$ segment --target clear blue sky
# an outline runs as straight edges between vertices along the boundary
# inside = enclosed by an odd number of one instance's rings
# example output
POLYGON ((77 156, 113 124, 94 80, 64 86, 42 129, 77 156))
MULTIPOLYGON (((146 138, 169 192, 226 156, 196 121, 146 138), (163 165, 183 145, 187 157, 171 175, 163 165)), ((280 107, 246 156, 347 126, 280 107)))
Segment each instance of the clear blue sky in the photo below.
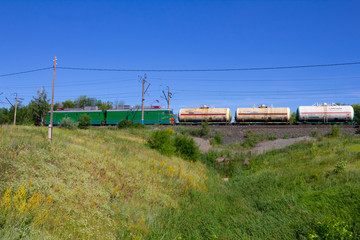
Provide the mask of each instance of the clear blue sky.
MULTIPOLYGON (((58 67, 120 68, 125 69, 198 69, 264 67, 319 64, 360 61, 360 1, 174 1, 130 1, 0 1, 0 75, 15 72, 52 66, 54 55, 58 57, 58 67)), ((79 71, 58 69, 56 73, 55 101, 73 100, 81 94, 107 101, 122 101, 133 106, 141 103, 141 86, 137 76, 146 73, 151 84, 146 99, 147 106, 157 99, 165 101, 159 97, 168 85, 174 94, 170 105, 177 112, 179 108, 205 104, 217 107, 230 107, 233 113, 236 107, 247 107, 264 103, 278 107, 289 106, 293 112, 300 105, 311 105, 318 102, 360 103, 360 65, 298 69, 249 71, 213 72, 111 72, 79 71)), ((16 92, 28 103, 42 85, 51 97, 52 69, 44 71, 0 78, 0 100, 4 102, 16 92)), ((1 107, 10 107, 3 103, 1 107)))

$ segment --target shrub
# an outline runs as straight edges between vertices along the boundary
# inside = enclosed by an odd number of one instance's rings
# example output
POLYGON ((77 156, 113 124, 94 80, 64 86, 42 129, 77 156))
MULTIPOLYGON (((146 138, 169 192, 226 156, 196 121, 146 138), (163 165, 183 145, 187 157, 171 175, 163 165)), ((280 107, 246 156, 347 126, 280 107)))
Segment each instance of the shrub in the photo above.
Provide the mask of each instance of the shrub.
POLYGON ((204 137, 208 136, 208 135, 210 132, 210 128, 207 122, 203 122, 201 125, 202 127, 200 131, 200 137, 204 137))
POLYGON ((336 174, 344 172, 346 170, 347 162, 348 161, 341 161, 336 164, 334 170, 332 171, 336 174))
POLYGON ((88 129, 91 123, 91 119, 90 116, 89 116, 86 114, 82 114, 79 118, 78 123, 78 127, 81 129, 88 129))
POLYGON ((338 137, 340 136, 341 128, 340 126, 335 124, 335 125, 332 126, 331 131, 331 136, 334 137, 338 137))
POLYGON ((174 145, 176 149, 176 153, 183 158, 189 160, 197 161, 199 156, 199 149, 195 142, 193 138, 192 138, 187 135, 178 135, 175 137, 174 144, 174 145))
POLYGON ((221 135, 219 132, 217 132, 214 137, 212 137, 210 141, 212 145, 219 145, 223 143, 221 135))
POLYGON ((278 138, 276 134, 275 134, 268 136, 268 140, 276 140, 278 138))
POLYGON ((151 135, 147 142, 150 147, 157 150, 161 153, 168 156, 172 156, 175 152, 176 149, 171 138, 172 133, 173 135, 173 130, 169 129, 165 129, 161 130, 155 130, 151 135))
POLYGON ((308 238, 313 240, 330 239, 328 240, 343 239, 354 239, 354 236, 352 232, 348 230, 348 226, 342 221, 335 219, 327 218, 322 222, 318 222, 313 231, 309 234, 308 238))
POLYGON ((193 136, 202 137, 206 137, 208 136, 210 132, 210 128, 207 122, 202 122, 201 127, 200 129, 194 129, 190 130, 189 134, 190 133, 193 136))
POLYGON ((289 138, 287 134, 286 133, 283 137, 283 139, 288 139, 289 138))
POLYGON ((72 130, 77 128, 78 126, 78 124, 74 122, 71 118, 67 117, 64 118, 60 121, 59 126, 61 128, 68 129, 72 130))
POLYGON ((310 133, 309 136, 312 137, 318 137, 318 133, 317 133, 316 129, 310 133))
POLYGON ((214 169, 224 177, 230 177, 234 174, 235 170, 235 161, 232 156, 231 152, 223 151, 215 151, 211 150, 205 155, 203 155, 202 162, 204 162, 207 166, 212 168, 214 169), (224 159, 224 161, 218 162, 219 157, 224 159))
POLYGON ((145 128, 145 125, 143 125, 140 123, 135 123, 127 119, 124 119, 120 121, 117 125, 117 126, 119 129, 134 128, 145 128))

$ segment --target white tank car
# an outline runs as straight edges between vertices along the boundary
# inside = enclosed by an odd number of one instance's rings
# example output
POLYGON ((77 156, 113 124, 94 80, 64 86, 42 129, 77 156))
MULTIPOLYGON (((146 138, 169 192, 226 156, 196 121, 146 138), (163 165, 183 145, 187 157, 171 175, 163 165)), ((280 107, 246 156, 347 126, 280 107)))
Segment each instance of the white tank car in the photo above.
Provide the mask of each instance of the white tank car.
POLYGON ((231 119, 231 112, 229 108, 211 108, 205 105, 199 108, 198 107, 189 109, 180 109, 179 111, 178 118, 180 123, 190 122, 201 122, 205 121, 209 122, 230 123, 231 119))
POLYGON ((240 123, 243 122, 277 122, 288 123, 290 122, 291 114, 290 108, 284 107, 286 108, 281 108, 267 107, 266 105, 262 104, 261 106, 257 107, 249 108, 237 108, 236 113, 235 120, 240 123))
POLYGON ((348 105, 346 106, 342 106, 334 104, 335 103, 329 104, 324 103, 322 104, 315 104, 312 106, 299 106, 297 110, 297 120, 301 122, 322 122, 326 123, 331 122, 350 122, 354 121, 354 111, 353 107, 348 105))

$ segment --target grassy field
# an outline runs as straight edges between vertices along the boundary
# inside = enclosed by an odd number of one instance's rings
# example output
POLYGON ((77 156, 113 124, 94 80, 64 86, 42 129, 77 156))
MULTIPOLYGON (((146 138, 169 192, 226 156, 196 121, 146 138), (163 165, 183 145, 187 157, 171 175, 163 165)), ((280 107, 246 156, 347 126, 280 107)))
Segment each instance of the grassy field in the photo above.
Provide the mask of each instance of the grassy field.
POLYGON ((245 167, 242 163, 246 156, 234 156, 231 165, 231 177, 228 182, 222 181, 223 172, 210 156, 202 156, 202 161, 192 162, 176 157, 166 157, 146 145, 146 139, 152 130, 133 129, 123 130, 106 129, 72 130, 55 129, 53 143, 46 142, 47 128, 1 126, 0 134, 0 239, 210 239, 326 239, 321 237, 327 235, 329 239, 360 239, 360 137, 355 135, 335 138, 323 138, 313 143, 300 143, 284 149, 270 152, 250 159, 250 164, 245 167))

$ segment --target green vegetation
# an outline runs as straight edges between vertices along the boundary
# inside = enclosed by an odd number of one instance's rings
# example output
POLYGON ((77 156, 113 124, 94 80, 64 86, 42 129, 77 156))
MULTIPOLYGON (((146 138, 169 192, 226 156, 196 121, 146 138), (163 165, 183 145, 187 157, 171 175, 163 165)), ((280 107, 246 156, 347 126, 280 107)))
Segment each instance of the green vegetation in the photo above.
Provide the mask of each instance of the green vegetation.
POLYGON ((220 132, 216 132, 216 133, 210 140, 211 145, 217 146, 215 145, 221 145, 223 142, 220 132))
POLYGON ((339 137, 341 133, 341 126, 340 126, 336 124, 332 126, 331 131, 331 136, 334 137, 339 137))
POLYGON ((273 134, 268 136, 268 140, 276 140, 278 138, 276 134, 273 134))
POLYGON ((150 147, 157 150, 161 153, 167 156, 172 156, 176 153, 179 156, 187 160, 197 161, 200 153, 198 148, 193 138, 189 137, 188 135, 174 134, 174 131, 171 129, 164 129, 162 130, 157 130, 153 131, 147 142, 150 147))
POLYGON ((171 156, 175 154, 176 148, 174 145, 173 140, 171 137, 174 133, 175 132, 171 129, 166 129, 162 130, 155 130, 151 135, 147 142, 150 147, 157 150, 161 153, 167 156, 171 156))
POLYGON ((277 135, 270 135, 268 136, 265 134, 252 133, 251 131, 247 131, 245 134, 245 141, 241 143, 229 144, 224 148, 229 149, 235 150, 242 149, 249 149, 255 147, 256 144, 263 141, 268 140, 273 140, 277 139, 277 135))
POLYGON ((145 128, 145 125, 141 125, 141 123, 135 123, 129 120, 125 119, 121 120, 117 125, 117 128, 121 129, 132 128, 145 128))
POLYGON ((355 119, 355 123, 356 121, 359 125, 360 123, 360 104, 353 104, 352 106, 354 109, 355 119))
MULTIPOLYGON (((340 137, 323 137, 320 141, 299 143, 284 149, 276 150, 257 156, 233 155, 230 151, 214 152, 199 157, 200 161, 188 161, 175 156, 169 157, 148 147, 145 139, 158 139, 153 144, 159 146, 167 140, 179 141, 180 146, 191 139, 168 130, 156 131, 132 128, 121 130, 102 128, 72 131, 55 128, 52 144, 46 140, 47 128, 1 126, 0 131, 0 218, 0 239, 212 239, 360 239, 360 137, 356 135, 347 135, 340 137), (222 177, 230 177, 228 182, 223 181, 222 177)), ((254 137, 250 132, 248 138, 254 137)))
POLYGON ((343 221, 335 219, 329 217, 324 220, 325 221, 319 222, 317 223, 314 230, 309 235, 309 239, 312 240, 320 240, 324 239, 331 240, 337 240, 342 239, 346 240, 351 239, 355 239, 353 233, 348 230, 348 225, 343 221))
POLYGON ((188 160, 192 160, 194 161, 198 160, 200 152, 193 138, 192 138, 187 135, 176 135, 175 139, 174 140, 174 145, 176 149, 176 153, 181 157, 184 159, 188 160))
POLYGON ((202 137, 205 138, 209 136, 210 132, 210 127, 208 123, 206 122, 202 122, 201 124, 201 128, 199 129, 189 128, 181 127, 177 127, 176 130, 179 133, 184 134, 188 134, 192 136, 198 137, 202 137))
POLYGON ((91 123, 91 117, 86 114, 83 114, 79 117, 78 122, 78 127, 81 129, 88 129, 91 123))
POLYGON ((67 118, 64 118, 60 121, 59 126, 61 128, 66 129, 73 130, 77 128, 78 128, 78 123, 75 123, 71 118, 65 117, 67 118))
POLYGON ((297 122, 297 116, 296 112, 292 112, 294 113, 291 113, 290 122, 290 124, 296 124, 297 122))

